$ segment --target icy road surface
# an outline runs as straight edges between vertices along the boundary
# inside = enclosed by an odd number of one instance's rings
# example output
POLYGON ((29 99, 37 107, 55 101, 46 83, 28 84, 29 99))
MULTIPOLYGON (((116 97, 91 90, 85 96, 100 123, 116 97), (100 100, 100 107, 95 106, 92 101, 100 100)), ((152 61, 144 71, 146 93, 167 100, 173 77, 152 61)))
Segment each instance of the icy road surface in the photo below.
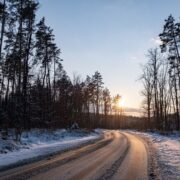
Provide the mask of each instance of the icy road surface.
POLYGON ((0 173, 0 179, 25 179, 29 178, 34 180, 49 179, 53 179, 64 180, 68 179, 85 180, 101 179, 128 180, 132 179, 141 180, 148 180, 148 155, 145 142, 140 138, 128 133, 121 133, 118 131, 108 131, 104 133, 104 138, 96 142, 97 143, 87 145, 78 149, 69 151, 59 155, 44 160, 19 167, 6 171, 0 173))

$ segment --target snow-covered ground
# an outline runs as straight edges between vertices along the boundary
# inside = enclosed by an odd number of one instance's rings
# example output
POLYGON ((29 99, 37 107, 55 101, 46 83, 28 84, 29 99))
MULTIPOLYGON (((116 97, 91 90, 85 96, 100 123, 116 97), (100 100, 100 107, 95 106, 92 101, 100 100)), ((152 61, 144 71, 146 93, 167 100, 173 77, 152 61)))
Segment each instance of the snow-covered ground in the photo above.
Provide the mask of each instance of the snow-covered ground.
POLYGON ((153 143, 157 149, 157 159, 160 170, 160 174, 161 174, 163 180, 180 180, 180 134, 169 135, 167 136, 161 135, 157 133, 142 133, 135 131, 132 132, 135 133, 141 136, 143 136, 149 138, 153 143))
POLYGON ((29 159, 35 158, 39 156, 43 156, 47 155, 63 150, 78 146, 91 140, 94 140, 100 137, 100 133, 98 132, 88 132, 81 130, 76 130, 70 131, 63 129, 58 130, 51 132, 46 130, 42 130, 36 129, 27 133, 27 132, 23 133, 22 135, 21 142, 17 142, 10 138, 7 140, 3 140, 0 134, 0 169, 4 168, 6 166, 21 162, 25 162, 29 159))
MULTIPOLYGON (((22 134, 21 142, 17 142, 10 138, 7 140, 2 140, 0 133, 0 169, 6 166, 18 163, 23 161, 24 162, 29 161, 29 159, 38 158, 36 157, 52 154, 59 151, 69 149, 80 145, 89 141, 94 140, 100 137, 105 130, 101 129, 97 129, 93 132, 87 132, 82 130, 70 131, 63 129, 58 130, 50 132, 51 131, 35 129, 30 132, 22 134)), ((165 136, 161 135, 157 133, 145 133, 134 131, 128 131, 126 132, 134 133, 147 138, 154 144, 157 150, 157 159, 160 170, 161 175, 163 180, 169 180, 171 179, 176 180, 180 180, 180 134, 165 136)))

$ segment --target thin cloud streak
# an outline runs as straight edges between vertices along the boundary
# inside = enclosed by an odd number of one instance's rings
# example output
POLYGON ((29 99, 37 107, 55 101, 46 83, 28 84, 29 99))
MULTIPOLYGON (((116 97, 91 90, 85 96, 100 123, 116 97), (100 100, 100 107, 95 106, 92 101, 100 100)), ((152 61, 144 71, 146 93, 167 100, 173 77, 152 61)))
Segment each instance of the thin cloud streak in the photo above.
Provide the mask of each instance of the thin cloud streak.
POLYGON ((158 46, 162 44, 162 42, 159 37, 155 37, 157 38, 152 38, 150 39, 150 43, 152 43, 152 45, 158 46))

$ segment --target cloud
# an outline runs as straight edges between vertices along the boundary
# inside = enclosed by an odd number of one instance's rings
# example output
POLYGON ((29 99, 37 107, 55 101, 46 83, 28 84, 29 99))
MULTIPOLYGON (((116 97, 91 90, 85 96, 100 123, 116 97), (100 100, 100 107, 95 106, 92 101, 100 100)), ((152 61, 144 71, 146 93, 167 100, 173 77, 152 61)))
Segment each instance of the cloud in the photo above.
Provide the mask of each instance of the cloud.
POLYGON ((131 55, 133 56, 129 56, 129 60, 136 62, 140 62, 140 64, 143 60, 144 62, 144 56, 143 52, 138 52, 134 54, 131 55))
POLYGON ((130 57, 130 59, 135 60, 139 59, 135 56, 131 56, 133 57, 130 57))
POLYGON ((155 37, 157 38, 152 38, 150 39, 150 43, 156 46, 158 45, 158 46, 162 44, 162 42, 159 37, 155 37))

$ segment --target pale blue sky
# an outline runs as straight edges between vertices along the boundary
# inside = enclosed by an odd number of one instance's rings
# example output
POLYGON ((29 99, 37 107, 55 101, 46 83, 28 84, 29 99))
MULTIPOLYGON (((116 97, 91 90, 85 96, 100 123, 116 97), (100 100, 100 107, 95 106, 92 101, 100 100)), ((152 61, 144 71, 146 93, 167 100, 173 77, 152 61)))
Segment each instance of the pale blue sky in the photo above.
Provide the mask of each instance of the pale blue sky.
POLYGON ((140 64, 144 63, 146 58, 145 55, 148 49, 155 46, 157 36, 162 31, 165 19, 171 14, 178 20, 180 16, 180 0, 40 0, 41 5, 38 14, 39 18, 45 15, 47 24, 53 28, 56 37, 56 41, 62 52, 61 56, 64 60, 63 64, 65 69, 70 76, 75 72, 82 75, 82 79, 87 75, 92 75, 97 69, 102 74, 105 84, 110 90, 113 96, 117 93, 121 94, 125 98, 125 106, 137 108, 141 105, 142 98, 140 95, 141 83, 136 81, 139 77, 141 73, 140 64))

